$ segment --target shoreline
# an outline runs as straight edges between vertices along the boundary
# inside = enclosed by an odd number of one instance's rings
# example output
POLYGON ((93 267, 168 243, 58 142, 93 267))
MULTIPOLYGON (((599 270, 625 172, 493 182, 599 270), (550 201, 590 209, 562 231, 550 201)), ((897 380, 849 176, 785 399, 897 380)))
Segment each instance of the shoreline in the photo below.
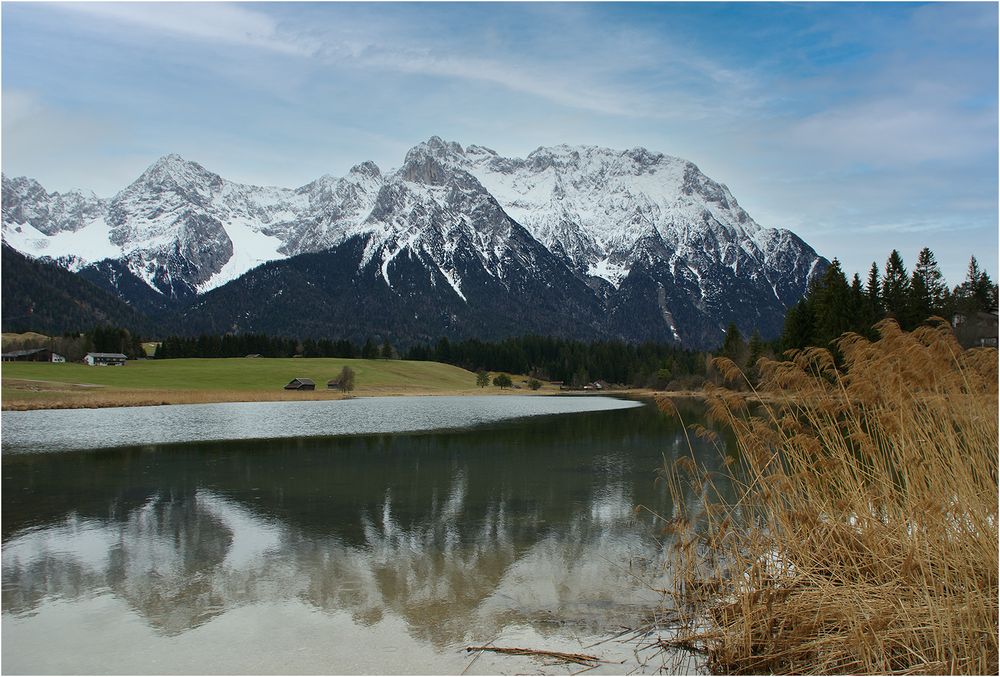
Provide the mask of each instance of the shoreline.
POLYGON ((574 390, 561 390, 546 386, 536 391, 509 389, 500 390, 494 387, 467 389, 427 389, 396 387, 366 388, 350 393, 324 390, 306 391, 248 391, 196 390, 186 391, 154 390, 117 391, 103 394, 98 390, 105 387, 86 384, 66 384, 42 381, 12 380, 3 386, 18 388, 23 383, 31 383, 77 387, 71 391, 40 388, 32 391, 39 393, 52 392, 55 397, 9 401, 5 397, 0 406, 1 411, 23 411, 155 406, 166 406, 184 404, 214 404, 247 402, 332 401, 374 397, 497 396, 611 396, 638 399, 666 396, 682 398, 703 397, 702 393, 691 391, 669 393, 647 389, 622 389, 594 391, 574 390), (68 392, 75 396, 61 399, 68 392))

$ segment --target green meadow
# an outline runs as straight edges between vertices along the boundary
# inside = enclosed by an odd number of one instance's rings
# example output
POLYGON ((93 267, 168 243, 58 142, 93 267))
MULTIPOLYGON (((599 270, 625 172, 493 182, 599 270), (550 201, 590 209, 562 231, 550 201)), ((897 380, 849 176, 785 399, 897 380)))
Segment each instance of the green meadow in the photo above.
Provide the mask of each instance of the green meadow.
POLYGON ((219 401, 328 398, 342 396, 338 391, 327 391, 327 381, 336 377, 344 366, 350 366, 356 373, 355 395, 431 394, 499 392, 495 387, 477 388, 475 374, 457 367, 436 362, 323 358, 194 358, 185 359, 129 361, 125 367, 94 367, 73 363, 4 363, 2 367, 3 408, 74 407, 219 401), (293 378, 310 378, 317 384, 313 393, 286 391, 282 388, 293 378))

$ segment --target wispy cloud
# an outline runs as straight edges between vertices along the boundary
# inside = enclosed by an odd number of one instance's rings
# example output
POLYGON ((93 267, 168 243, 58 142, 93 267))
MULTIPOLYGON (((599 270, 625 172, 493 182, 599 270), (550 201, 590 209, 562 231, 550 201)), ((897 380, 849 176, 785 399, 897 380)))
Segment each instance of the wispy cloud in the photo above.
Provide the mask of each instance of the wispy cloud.
POLYGON ((795 123, 789 130, 789 140, 805 149, 821 150, 824 154, 854 163, 866 163, 882 166, 939 161, 954 161, 985 154, 995 155, 997 148, 996 111, 963 111, 938 101, 898 98, 866 100, 835 107, 807 117, 795 123))
POLYGON ((309 55, 319 46, 299 36, 293 36, 282 32, 275 20, 267 14, 245 6, 229 3, 211 3, 189 2, 179 3, 74 2, 58 4, 62 9, 87 15, 95 18, 180 38, 256 48, 286 54, 309 55))
POLYGON ((388 168, 399 162, 407 147, 432 134, 516 154, 557 142, 647 147, 693 160, 714 178, 727 183, 750 213, 763 225, 790 226, 826 254, 840 256, 846 267, 883 257, 886 242, 909 234, 957 251, 971 240, 988 249, 997 241, 997 5, 990 3, 609 3, 7 3, 3 3, 4 167, 64 186, 89 187, 95 158, 122 171, 119 187, 135 177, 112 159, 173 152, 192 153, 216 171, 246 182, 297 185, 369 158, 388 168))
POLYGON ((748 73, 719 64, 706 55, 663 42, 656 34, 631 25, 611 33, 608 27, 585 21, 566 22, 566 33, 549 37, 572 51, 587 43, 591 51, 539 60, 537 52, 520 53, 506 38, 477 44, 441 33, 430 47, 422 30, 412 30, 390 16, 368 15, 322 27, 282 22, 250 5, 203 3, 61 3, 60 8, 149 33, 198 42, 211 46, 228 45, 302 57, 317 67, 342 69, 351 68, 451 79, 499 87, 570 108, 606 115, 664 120, 706 116, 746 108, 761 97, 761 92, 751 92, 748 73), (636 70, 654 74, 657 88, 636 80, 636 70), (733 95, 720 105, 719 96, 725 92, 733 95), (696 81, 698 93, 689 86, 696 81))

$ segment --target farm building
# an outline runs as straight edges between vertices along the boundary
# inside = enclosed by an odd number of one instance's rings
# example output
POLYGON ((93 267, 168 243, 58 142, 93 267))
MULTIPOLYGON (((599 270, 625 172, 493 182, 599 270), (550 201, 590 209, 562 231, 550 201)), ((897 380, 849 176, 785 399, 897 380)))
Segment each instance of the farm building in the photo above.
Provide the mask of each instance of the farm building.
POLYGON ((91 366, 124 366, 127 359, 126 355, 119 353, 92 353, 87 354, 84 358, 84 362, 91 366))
POLYGON ((971 315, 955 314, 952 323, 956 337, 963 348, 982 347, 998 347, 998 313, 994 312, 978 312, 971 315))
POLYGON ((286 385, 283 389, 290 390, 315 390, 315 384, 313 380, 306 378, 295 378, 286 385))
POLYGON ((64 357, 46 348, 38 348, 34 349, 19 350, 3 353, 0 357, 4 362, 19 361, 48 362, 66 362, 64 357))

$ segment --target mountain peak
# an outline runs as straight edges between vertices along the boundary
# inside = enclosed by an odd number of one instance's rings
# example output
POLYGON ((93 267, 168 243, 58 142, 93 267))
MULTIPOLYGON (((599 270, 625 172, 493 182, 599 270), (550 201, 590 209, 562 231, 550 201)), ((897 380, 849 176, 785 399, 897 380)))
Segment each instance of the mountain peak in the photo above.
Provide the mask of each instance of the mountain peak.
POLYGON ((178 154, 172 153, 161 157, 149 167, 145 171, 133 185, 158 185, 163 186, 172 184, 179 187, 186 187, 191 185, 206 184, 213 186, 220 186, 223 182, 220 176, 207 170, 196 162, 186 160, 178 154))
POLYGON ((375 178, 381 177, 381 172, 378 166, 373 161, 366 161, 355 165, 350 169, 349 173, 359 175, 375 178))
POLYGON ((464 154, 464 150, 459 143, 446 141, 435 135, 429 138, 423 145, 425 145, 433 151, 447 153, 464 154))
POLYGON ((428 140, 417 145, 410 149, 407 153, 404 161, 404 165, 410 164, 411 160, 420 159, 427 157, 448 161, 461 159, 465 155, 465 151, 459 143, 445 141, 437 136, 432 136, 428 140))
POLYGON ((183 164, 186 162, 182 156, 176 153, 172 153, 161 156, 153 165, 168 164, 183 164))

